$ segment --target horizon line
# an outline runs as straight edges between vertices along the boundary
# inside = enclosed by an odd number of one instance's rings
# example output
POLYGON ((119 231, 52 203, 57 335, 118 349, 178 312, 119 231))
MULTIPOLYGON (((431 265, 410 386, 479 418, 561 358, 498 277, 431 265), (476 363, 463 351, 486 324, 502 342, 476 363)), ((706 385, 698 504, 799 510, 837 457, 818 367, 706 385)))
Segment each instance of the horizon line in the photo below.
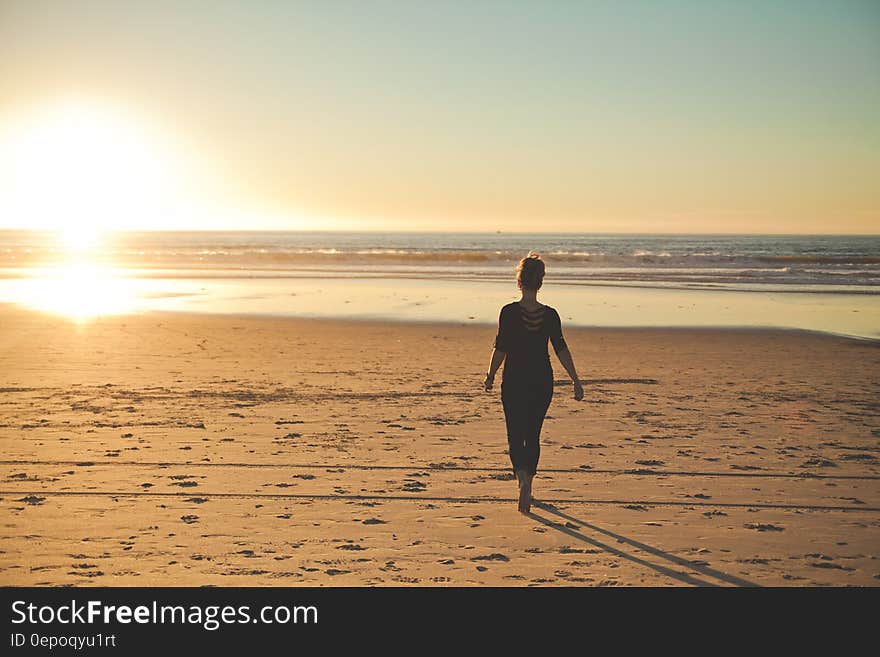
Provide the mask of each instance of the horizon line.
MULTIPOLYGON (((617 236, 661 236, 665 237, 686 236, 777 237, 880 237, 880 232, 872 233, 848 232, 808 233, 786 232, 727 232, 723 231, 691 232, 612 231, 551 231, 495 230, 390 229, 370 229, 366 228, 352 229, 330 228, 314 229, 306 228, 125 228, 103 230, 102 233, 280 233, 320 233, 433 234, 516 235, 594 235, 617 236)), ((0 227, 1 232, 58 233, 64 230, 56 228, 0 227)))

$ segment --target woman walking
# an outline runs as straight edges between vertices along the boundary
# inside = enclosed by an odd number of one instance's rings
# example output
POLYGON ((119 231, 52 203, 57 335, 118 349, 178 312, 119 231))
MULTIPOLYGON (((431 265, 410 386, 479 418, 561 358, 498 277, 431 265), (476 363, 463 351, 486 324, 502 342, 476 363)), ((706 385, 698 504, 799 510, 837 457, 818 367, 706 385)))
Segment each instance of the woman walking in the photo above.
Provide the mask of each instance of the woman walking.
POLYGON ((569 350, 562 335, 561 320, 557 310, 537 301, 537 292, 541 288, 545 272, 545 264, 537 253, 531 252, 517 266, 517 284, 522 293, 521 300, 502 306, 491 360, 484 384, 486 391, 492 390, 496 370, 504 363, 501 390, 509 447, 509 457, 519 485, 519 512, 526 513, 530 512, 532 485, 540 454, 540 431, 553 394, 553 376, 548 349, 548 339, 552 344, 556 355, 574 383, 574 399, 583 399, 583 391, 569 350))

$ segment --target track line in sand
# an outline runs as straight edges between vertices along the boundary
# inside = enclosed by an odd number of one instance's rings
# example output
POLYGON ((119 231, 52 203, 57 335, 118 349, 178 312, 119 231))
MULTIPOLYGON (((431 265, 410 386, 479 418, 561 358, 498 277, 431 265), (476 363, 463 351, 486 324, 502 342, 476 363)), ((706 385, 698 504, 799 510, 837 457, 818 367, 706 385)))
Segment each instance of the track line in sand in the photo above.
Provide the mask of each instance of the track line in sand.
MULTIPOLYGON (((186 498, 265 499, 293 499, 367 501, 378 500, 407 501, 438 501, 458 503, 495 503, 512 504, 516 498, 488 497, 414 496, 410 495, 366 494, 246 493, 220 493, 203 491, 187 492, 107 491, 43 490, 0 490, 0 497, 22 495, 21 501, 28 497, 56 496, 71 497, 131 497, 186 498)), ((702 502, 698 503, 670 500, 611 500, 589 499, 547 498, 540 501, 551 504, 609 505, 623 506, 627 505, 708 508, 730 508, 856 512, 880 512, 880 507, 795 504, 702 502)))
MULTIPOLYGON (((164 399, 171 393, 175 393, 177 389, 167 386, 150 386, 138 389, 112 384, 98 384, 73 388, 54 386, 24 387, 17 386, 0 387, 0 393, 64 392, 69 394, 101 391, 105 393, 111 390, 116 397, 122 393, 135 393, 142 398, 164 399)), ((191 389, 185 394, 176 393, 177 397, 187 396, 192 397, 213 396, 236 397, 256 397, 268 395, 290 394, 308 398, 316 396, 316 393, 306 393, 282 385, 271 389, 263 388, 248 388, 240 391, 208 390, 200 388, 191 389)), ((350 392, 328 393, 317 393, 318 397, 357 397, 365 395, 369 398, 379 397, 424 396, 477 396, 483 391, 459 390, 374 391, 366 393, 350 392)), ((651 378, 597 378, 595 379, 579 379, 582 384, 594 385, 598 384, 615 385, 659 385, 659 380, 651 378)), ((321 371, 303 370, 295 374, 355 374, 361 372, 333 370, 321 371)), ((566 379, 554 379, 554 386, 571 385, 570 381, 566 379)))
MULTIPOLYGON (((387 470, 391 471, 408 470, 482 472, 510 472, 510 467, 495 467, 422 464, 398 465, 324 463, 256 463, 234 462, 186 462, 164 461, 84 460, 37 460, 17 459, 13 460, 0 460, 0 466, 52 465, 89 467, 94 466, 160 467, 213 468, 316 469, 387 470)), ((541 472, 559 474, 606 474, 632 476, 728 477, 837 480, 880 480, 880 475, 830 475, 807 473, 791 473, 744 471, 729 472, 709 471, 682 471, 645 469, 541 468, 541 472)))

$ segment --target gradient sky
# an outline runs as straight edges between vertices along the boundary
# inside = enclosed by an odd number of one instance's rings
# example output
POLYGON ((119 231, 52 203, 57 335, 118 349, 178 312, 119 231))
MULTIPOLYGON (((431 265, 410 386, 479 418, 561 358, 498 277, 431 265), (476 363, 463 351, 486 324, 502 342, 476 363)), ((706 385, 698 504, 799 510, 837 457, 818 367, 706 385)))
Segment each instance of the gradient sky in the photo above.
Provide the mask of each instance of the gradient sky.
MULTIPOLYGON (((173 224, 182 228, 309 228, 619 232, 880 233, 880 4, 875 0, 796 1, 434 2, 107 1, 57 2, 2 0, 0 4, 0 125, 74 99, 144 119, 211 169, 212 183, 199 188, 206 204, 236 205, 240 214, 173 224)), ((0 226, 21 225, 7 209, 0 226)), ((169 227, 159 217, 139 227, 169 227)))

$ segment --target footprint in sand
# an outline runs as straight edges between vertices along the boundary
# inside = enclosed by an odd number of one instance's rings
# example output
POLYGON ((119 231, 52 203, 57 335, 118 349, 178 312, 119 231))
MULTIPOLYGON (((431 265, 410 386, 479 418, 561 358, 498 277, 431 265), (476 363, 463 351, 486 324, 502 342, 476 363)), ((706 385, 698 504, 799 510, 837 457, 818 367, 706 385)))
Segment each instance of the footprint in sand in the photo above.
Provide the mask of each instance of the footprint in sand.
POLYGON ((771 531, 784 531, 784 527, 774 525, 770 524, 752 523, 748 523, 744 525, 745 528, 752 529, 756 530, 760 532, 771 531))
POLYGON ((837 467, 837 465, 833 460, 815 457, 807 460, 802 463, 801 467, 837 467))
POLYGON ((842 565, 826 561, 822 561, 808 564, 812 567, 824 569, 836 569, 846 571, 854 571, 855 569, 851 567, 847 567, 842 565))

